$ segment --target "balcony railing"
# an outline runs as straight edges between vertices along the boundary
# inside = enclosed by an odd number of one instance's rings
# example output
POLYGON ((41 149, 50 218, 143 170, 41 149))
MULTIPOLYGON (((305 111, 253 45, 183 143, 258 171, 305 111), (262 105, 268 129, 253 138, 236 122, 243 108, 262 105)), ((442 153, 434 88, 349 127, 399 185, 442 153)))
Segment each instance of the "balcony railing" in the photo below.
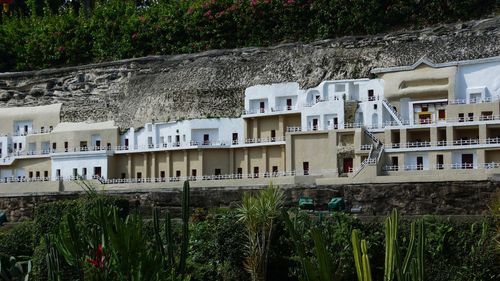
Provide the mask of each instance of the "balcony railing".
POLYGON ((442 164, 428 165, 430 166, 422 165, 404 165, 400 166, 394 165, 387 165, 383 167, 384 171, 392 172, 397 171, 408 171, 431 170, 439 170, 452 169, 456 170, 465 169, 489 169, 500 168, 500 163, 490 162, 488 163, 462 163, 442 164))
POLYGON ((500 139, 498 136, 497 138, 477 139, 465 139, 449 141, 443 141, 445 140, 435 142, 425 141, 418 142, 398 143, 392 143, 390 147, 394 149, 405 148, 412 148, 431 147, 440 146, 438 147, 448 146, 446 147, 455 146, 464 146, 487 145, 495 145, 500 144, 500 139))
POLYGON ((459 99, 451 100, 447 103, 451 105, 455 104, 469 104, 486 103, 494 102, 499 100, 500 98, 495 96, 496 97, 487 97, 483 99, 484 98, 471 98, 468 103, 466 99, 459 99))

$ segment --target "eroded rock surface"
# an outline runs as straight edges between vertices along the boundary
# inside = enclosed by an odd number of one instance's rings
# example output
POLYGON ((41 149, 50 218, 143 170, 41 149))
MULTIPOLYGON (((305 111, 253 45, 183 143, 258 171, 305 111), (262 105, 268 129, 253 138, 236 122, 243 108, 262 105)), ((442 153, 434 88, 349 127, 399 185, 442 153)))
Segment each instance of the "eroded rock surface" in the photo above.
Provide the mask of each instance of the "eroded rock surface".
POLYGON ((269 48, 247 48, 228 50, 216 50, 195 54, 149 57, 66 68, 28 72, 0 74, 0 107, 31 106, 63 102, 62 121, 104 120, 115 119, 120 127, 140 126, 152 120, 161 121, 183 118, 208 117, 232 117, 239 116, 243 108, 244 89, 252 85, 296 81, 304 88, 316 86, 323 80, 368 77, 372 68, 412 64, 424 55, 436 62, 483 58, 500 55, 500 16, 494 18, 457 24, 444 25, 415 31, 408 31, 372 36, 346 37, 307 44, 298 43, 281 45, 269 48))

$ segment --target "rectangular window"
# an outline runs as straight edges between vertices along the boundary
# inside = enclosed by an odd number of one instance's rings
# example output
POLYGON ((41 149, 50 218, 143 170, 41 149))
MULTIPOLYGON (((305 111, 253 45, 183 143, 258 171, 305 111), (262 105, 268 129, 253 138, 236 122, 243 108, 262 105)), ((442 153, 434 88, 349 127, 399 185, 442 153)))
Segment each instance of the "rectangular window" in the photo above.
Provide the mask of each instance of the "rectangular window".
POLYGON ((209 145, 210 141, 209 140, 209 134, 204 134, 203 137, 203 145, 209 145))
POLYGON ((290 110, 292 109, 292 99, 288 99, 286 100, 287 108, 285 109, 290 110))
POLYGON ((278 166, 272 166, 272 176, 274 177, 278 175, 278 166))
POLYGON ((374 101, 375 99, 374 95, 374 91, 373 89, 369 89, 368 92, 368 100, 370 101, 374 101))
POLYGON ((57 148, 57 143, 55 142, 53 143, 52 144, 52 149, 55 151, 57 148))
POLYGON ((253 170, 254 178, 258 178, 259 176, 259 167, 254 167, 253 170))
POLYGON ((49 172, 48 171, 44 171, 44 179, 48 179, 49 176, 49 172))
POLYGON ((197 175, 197 170, 196 169, 192 169, 191 174, 192 177, 196 177, 197 175))
POLYGON ((465 121, 464 118, 464 113, 459 113, 458 116, 459 122, 464 122, 465 121))
POLYGON ((495 119, 493 117, 493 112, 491 111, 485 111, 481 112, 481 120, 491 120, 495 119))
POLYGON ((141 172, 137 172, 136 174, 136 178, 139 179, 143 178, 142 177, 142 173, 141 172))
POLYGON ((86 151, 88 150, 87 145, 87 141, 80 141, 80 151, 86 151))
POLYGON ((438 112, 438 119, 440 120, 444 120, 446 117, 446 111, 443 109, 439 109, 438 112))
POLYGON ((160 178, 163 178, 161 179, 165 178, 166 174, 165 171, 160 171, 160 178))
POLYGON ((95 143, 95 145, 96 149, 100 149, 101 145, 101 141, 100 140, 96 140, 95 143))
POLYGON ((181 171, 180 170, 176 170, 176 177, 179 178, 181 177, 181 171))
POLYGON ((87 168, 82 168, 82 176, 85 177, 87 176, 87 168))
POLYGON ((264 113, 265 111, 265 102, 260 102, 259 107, 260 105, 259 109, 260 107, 260 113, 264 113))
POLYGON ((444 159, 443 155, 439 154, 440 155, 436 155, 436 168, 440 170, 444 168, 444 159))
POLYGON ((237 177, 241 179, 242 177, 243 172, 242 174, 242 168, 237 168, 237 177))
POLYGON ((17 143, 14 143, 13 147, 14 145, 14 150, 17 150, 17 143))
POLYGON ((29 171, 29 178, 33 178, 33 171, 29 171))
POLYGON ((61 171, 62 170, 58 169, 56 171, 56 177, 60 177, 61 175, 61 171))
POLYGON ((232 136, 232 143, 234 144, 238 144, 238 133, 233 133, 232 136))
POLYGON ((474 117, 474 113, 468 113, 468 121, 473 121, 474 117))
POLYGON ((78 175, 77 168, 73 168, 73 177, 75 177, 75 179, 78 175))
POLYGON ((40 178, 40 171, 36 171, 36 178, 40 178))
POLYGON ((276 139, 276 130, 271 130, 271 142, 274 142, 276 139))
POLYGON ((127 150, 129 145, 129 140, 127 137, 124 141, 124 145, 127 150))
POLYGON ((19 150, 22 150, 22 143, 19 143, 19 150))
POLYGON ((148 147, 151 148, 153 147, 153 138, 152 137, 148 137, 148 141, 147 139, 148 143, 148 147))

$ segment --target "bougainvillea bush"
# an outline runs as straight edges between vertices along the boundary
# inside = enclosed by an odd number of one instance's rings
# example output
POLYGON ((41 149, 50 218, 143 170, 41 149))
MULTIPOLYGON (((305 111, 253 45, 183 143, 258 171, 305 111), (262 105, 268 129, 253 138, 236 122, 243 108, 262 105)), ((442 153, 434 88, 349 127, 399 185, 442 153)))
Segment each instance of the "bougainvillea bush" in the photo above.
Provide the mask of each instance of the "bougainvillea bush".
POLYGON ((499 4, 497 0, 459 0, 455 1, 441 0, 293 0, 162 0, 155 1, 141 0, 75 0, 71 1, 53 0, 16 0, 7 13, 0 13, 0 71, 25 70, 71 65, 151 55, 185 53, 217 48, 230 48, 246 46, 265 46, 278 43, 298 41, 304 42, 347 35, 369 34, 409 27, 418 27, 439 23, 479 18, 497 13, 499 4))

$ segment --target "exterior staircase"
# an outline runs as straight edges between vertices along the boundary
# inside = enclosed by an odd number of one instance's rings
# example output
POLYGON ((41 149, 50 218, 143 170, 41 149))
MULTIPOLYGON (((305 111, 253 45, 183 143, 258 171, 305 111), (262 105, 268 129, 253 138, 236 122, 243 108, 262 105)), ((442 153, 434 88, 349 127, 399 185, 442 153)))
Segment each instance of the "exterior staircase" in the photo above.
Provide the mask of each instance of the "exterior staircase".
POLYGON ((383 143, 379 140, 369 131, 365 128, 364 127, 364 132, 373 142, 372 148, 371 148, 368 156, 361 164, 350 176, 352 178, 356 177, 366 166, 376 166, 377 172, 378 175, 379 168, 381 161, 380 161, 384 152, 384 147, 383 143))
POLYGON ((400 113, 396 111, 394 107, 391 105, 387 99, 383 99, 382 102, 385 108, 386 108, 393 118, 398 124, 399 125, 403 125, 404 123, 403 119, 400 113))

